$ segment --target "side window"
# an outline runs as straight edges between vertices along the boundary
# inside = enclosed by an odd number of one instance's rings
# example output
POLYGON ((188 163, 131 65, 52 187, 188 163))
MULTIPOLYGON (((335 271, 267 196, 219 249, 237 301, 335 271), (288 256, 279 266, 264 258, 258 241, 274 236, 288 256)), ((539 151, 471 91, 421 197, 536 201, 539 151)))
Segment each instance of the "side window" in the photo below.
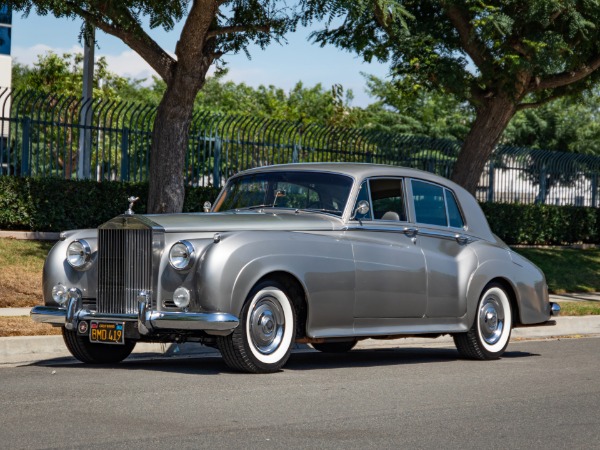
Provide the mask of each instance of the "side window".
POLYGON ((372 179, 370 182, 370 188, 372 203, 373 215, 376 220, 406 221, 407 219, 403 190, 402 179, 372 179))
POLYGON ((436 225, 443 226, 448 226, 445 203, 444 190, 441 186, 415 180, 412 180, 412 184, 413 198, 417 223, 436 225))
POLYGON ((458 205, 454 196, 450 191, 446 189, 445 192, 446 201, 449 219, 449 227, 464 228, 464 221, 461 215, 458 205))

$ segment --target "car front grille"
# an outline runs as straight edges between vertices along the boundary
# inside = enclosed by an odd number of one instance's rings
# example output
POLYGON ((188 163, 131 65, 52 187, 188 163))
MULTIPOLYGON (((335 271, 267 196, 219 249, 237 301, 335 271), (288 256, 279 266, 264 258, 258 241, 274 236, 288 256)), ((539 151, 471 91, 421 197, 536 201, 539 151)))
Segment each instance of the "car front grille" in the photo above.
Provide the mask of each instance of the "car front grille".
POLYGON ((121 314, 132 314, 137 312, 137 297, 140 291, 152 292, 152 229, 98 229, 98 290, 97 309, 98 313, 121 314))

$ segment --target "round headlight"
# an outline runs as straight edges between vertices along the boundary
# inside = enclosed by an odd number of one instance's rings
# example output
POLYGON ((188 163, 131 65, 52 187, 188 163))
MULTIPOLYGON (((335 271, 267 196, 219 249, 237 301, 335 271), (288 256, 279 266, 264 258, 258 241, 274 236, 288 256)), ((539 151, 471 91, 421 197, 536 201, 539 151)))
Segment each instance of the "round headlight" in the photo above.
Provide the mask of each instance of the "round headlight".
POLYGON ((189 268, 193 260, 194 254, 194 248, 190 242, 186 241, 179 241, 172 246, 169 253, 169 261, 172 267, 178 270, 183 270, 189 268))
POLYGON ((62 306, 66 304, 68 299, 68 290, 65 286, 60 283, 56 284, 58 285, 53 286, 51 294, 54 301, 60 305, 62 306))
POLYGON ((73 268, 78 269, 82 269, 86 267, 90 261, 92 253, 89 244, 84 240, 77 240, 70 243, 67 249, 67 261, 73 268))
POLYGON ((178 308, 184 308, 188 306, 191 298, 190 291, 184 287, 178 287, 174 292, 173 297, 173 301, 178 308))

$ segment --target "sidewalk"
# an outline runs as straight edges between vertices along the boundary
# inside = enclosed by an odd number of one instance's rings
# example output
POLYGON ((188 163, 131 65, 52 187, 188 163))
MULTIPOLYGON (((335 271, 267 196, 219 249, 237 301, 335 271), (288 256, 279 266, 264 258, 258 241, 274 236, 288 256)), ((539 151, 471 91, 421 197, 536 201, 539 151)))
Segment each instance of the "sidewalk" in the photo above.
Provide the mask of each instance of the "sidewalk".
MULTIPOLYGON (((6 337, 0 338, 0 365, 17 365, 59 358, 72 358, 65 346, 61 336, 32 336, 30 337, 6 337)), ((517 328, 513 330, 511 340, 552 338, 564 336, 587 336, 600 335, 600 316, 558 316, 556 326, 517 328)), ((131 357, 146 357, 150 358, 180 356, 200 356, 219 355, 217 350, 195 343, 169 344, 138 343, 131 357)), ((453 339, 447 335, 436 339, 414 338, 406 338, 391 340, 377 340, 369 339, 359 342, 356 349, 365 349, 407 347, 424 347, 453 346, 453 339)), ((589 294, 575 294, 551 295, 551 301, 600 301, 600 292, 589 294)), ((30 308, 0 308, 0 317, 29 316, 30 308)), ((298 349, 306 349, 307 345, 298 346, 298 349)))

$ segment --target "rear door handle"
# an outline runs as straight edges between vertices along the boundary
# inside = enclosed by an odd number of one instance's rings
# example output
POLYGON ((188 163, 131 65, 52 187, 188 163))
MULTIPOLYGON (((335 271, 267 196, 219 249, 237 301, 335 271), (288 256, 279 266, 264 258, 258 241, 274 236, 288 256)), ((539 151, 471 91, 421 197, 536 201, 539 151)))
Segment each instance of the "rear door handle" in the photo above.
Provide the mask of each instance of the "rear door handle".
POLYGON ((459 244, 464 245, 469 243, 469 238, 466 236, 460 234, 456 234, 455 237, 456 240, 459 244))
POLYGON ((412 237, 416 237, 416 236, 418 233, 418 228, 410 227, 405 227, 403 231, 405 235, 412 238, 412 237))

